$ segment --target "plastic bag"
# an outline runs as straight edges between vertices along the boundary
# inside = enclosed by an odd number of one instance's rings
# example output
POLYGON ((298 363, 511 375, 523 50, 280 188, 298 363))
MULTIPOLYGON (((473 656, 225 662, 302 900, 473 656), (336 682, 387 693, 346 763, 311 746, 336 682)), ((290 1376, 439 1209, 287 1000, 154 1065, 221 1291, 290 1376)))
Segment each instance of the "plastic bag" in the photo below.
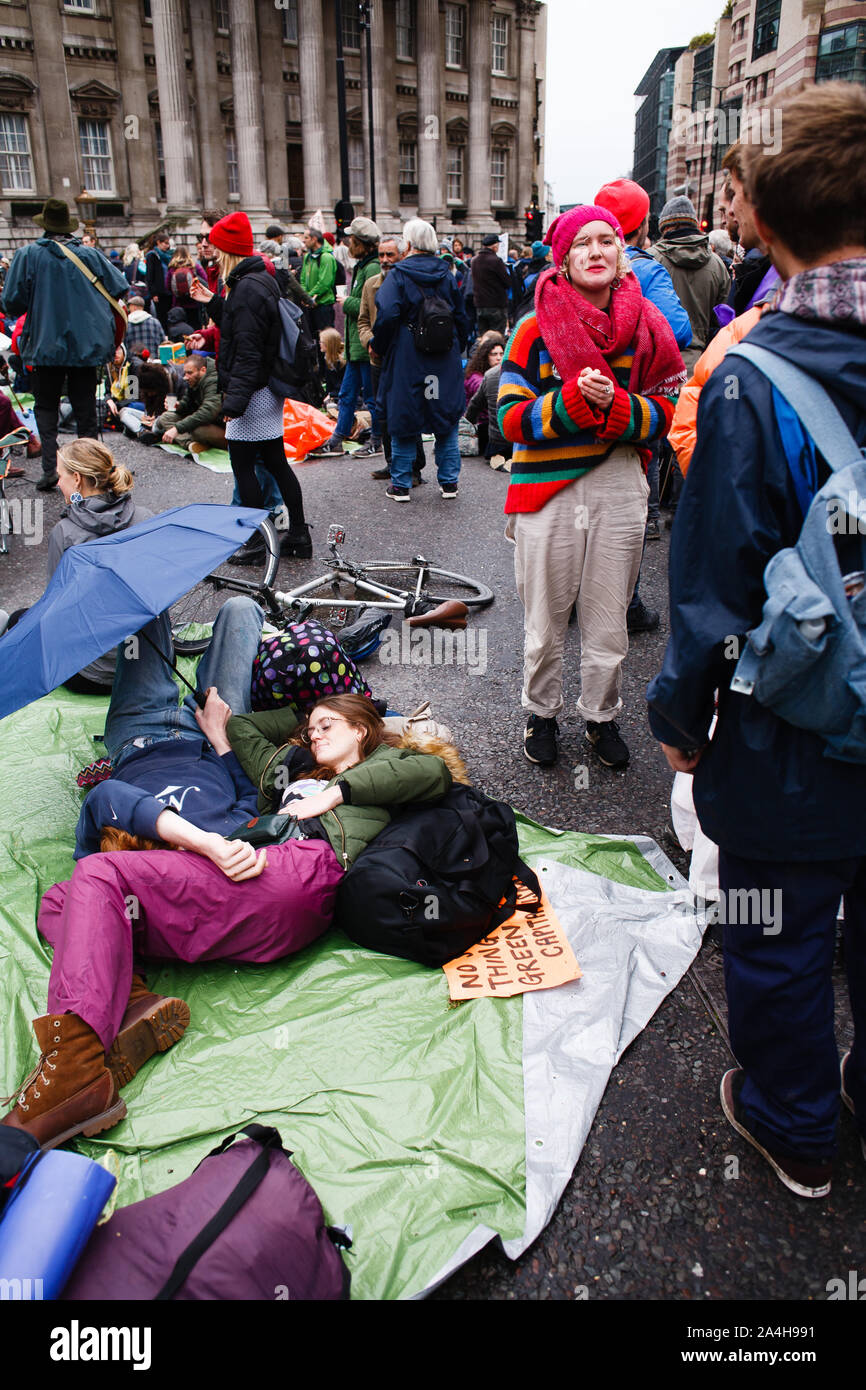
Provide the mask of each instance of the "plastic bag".
POLYGON ((288 398, 284 401, 283 422, 283 435, 286 458, 292 460, 302 460, 308 452, 316 448, 330 438, 333 431, 331 421, 327 415, 304 402, 288 398))

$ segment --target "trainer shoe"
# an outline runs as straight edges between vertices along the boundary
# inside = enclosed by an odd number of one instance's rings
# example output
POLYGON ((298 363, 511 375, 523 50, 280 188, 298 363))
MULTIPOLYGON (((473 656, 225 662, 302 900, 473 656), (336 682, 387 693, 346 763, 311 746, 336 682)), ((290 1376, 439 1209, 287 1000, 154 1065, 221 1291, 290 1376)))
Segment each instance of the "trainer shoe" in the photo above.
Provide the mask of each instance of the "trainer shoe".
POLYGON ((531 714, 528 718, 524 734, 524 755, 531 762, 539 766, 552 766, 557 760, 558 753, 556 739, 559 731, 556 719, 531 714))
POLYGON ((378 469, 371 472, 371 477, 376 480, 390 480, 390 467, 383 467, 385 468, 378 469))
MULTIPOLYGON (((856 1113, 852 1098, 848 1092, 846 1087, 845 1074, 846 1065, 850 1058, 851 1054, 849 1049, 844 1055, 841 1060, 840 1067, 840 1092, 843 1103, 856 1119, 856 1113)), ((866 1138, 861 1133, 860 1138, 861 1149, 864 1159, 866 1159, 866 1138)))
POLYGON ((637 604, 627 610, 627 632, 634 634, 655 631, 660 626, 660 613, 655 610, 649 610, 641 599, 637 604))
POLYGON ((232 565, 249 566, 260 563, 264 560, 266 551, 265 543, 260 533, 257 532, 246 541, 242 547, 228 558, 228 563, 232 565))
POLYGON ((440 485, 440 494, 443 499, 450 500, 456 499, 458 496, 458 488, 456 483, 452 484, 440 485))
POLYGON ((147 446, 152 446, 161 442, 162 438, 162 434, 156 431, 141 429, 135 437, 140 444, 147 446))
POLYGON ((615 769, 625 768, 629 761, 629 753, 626 745, 620 736, 618 724, 614 721, 598 722, 587 721, 586 730, 586 741, 594 750, 599 759, 605 766, 615 769))
POLYGON ((312 539, 308 525, 304 525, 300 530, 296 531, 289 530, 282 535, 280 543, 280 555, 301 559, 308 559, 312 557, 313 551, 312 539))
POLYGON ((385 494, 388 498, 397 502, 409 502, 411 489, 404 487, 397 487, 392 484, 386 489, 385 494))
POLYGON ((731 1126, 766 1159, 782 1183, 796 1195, 809 1198, 819 1198, 827 1195, 831 1190, 832 1163, 815 1160, 799 1159, 773 1152, 764 1147, 750 1132, 746 1126, 739 1098, 745 1076, 744 1070, 738 1068, 727 1071, 720 1083, 720 1100, 723 1111, 731 1126))
POLYGON ((647 521, 645 534, 647 540, 657 540, 661 539, 661 532, 660 523, 657 518, 651 518, 647 521))
POLYGON ((353 457, 356 459, 362 459, 379 456, 383 453, 381 443, 376 443, 372 442, 354 451, 353 457))
POLYGON ((337 435, 333 435, 317 448, 310 451, 305 455, 307 459, 338 457, 342 457, 345 451, 343 447, 344 440, 342 436, 337 435))

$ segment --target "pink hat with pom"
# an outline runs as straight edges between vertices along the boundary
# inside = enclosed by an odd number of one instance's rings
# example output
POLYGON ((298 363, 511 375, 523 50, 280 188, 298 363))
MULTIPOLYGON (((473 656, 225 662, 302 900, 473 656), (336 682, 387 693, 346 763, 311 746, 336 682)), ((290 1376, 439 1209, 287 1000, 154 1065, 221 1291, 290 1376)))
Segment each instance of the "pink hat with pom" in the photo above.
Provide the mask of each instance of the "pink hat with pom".
POLYGON ((557 217, 547 230, 543 239, 544 243, 551 246, 555 265, 558 266, 562 264, 579 230, 588 223, 601 220, 609 225, 624 243, 624 236, 621 225, 614 214, 603 206, 591 205, 578 205, 557 217))

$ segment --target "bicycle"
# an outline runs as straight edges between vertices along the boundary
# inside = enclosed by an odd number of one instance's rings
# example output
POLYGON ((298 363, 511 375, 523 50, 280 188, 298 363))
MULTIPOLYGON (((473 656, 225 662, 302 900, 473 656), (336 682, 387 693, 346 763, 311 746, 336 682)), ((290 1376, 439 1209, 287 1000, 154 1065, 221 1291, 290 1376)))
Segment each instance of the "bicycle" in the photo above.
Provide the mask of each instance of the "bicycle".
POLYGON ((284 592, 273 588, 280 556, 278 536, 269 519, 259 526, 266 547, 257 581, 244 580, 231 573, 227 564, 209 575, 170 609, 175 652, 179 655, 196 655, 206 650, 211 635, 200 630, 211 625, 222 602, 230 593, 251 596, 264 609, 267 621, 279 630, 328 611, 328 628, 344 626, 350 612, 354 619, 369 609, 399 613, 406 618, 452 600, 459 600, 471 610, 481 610, 494 601, 493 590, 478 581, 434 566, 421 554, 408 561, 377 561, 364 564, 346 560, 340 549, 347 535, 343 526, 333 525, 328 530, 328 547, 332 555, 325 573, 284 592))
POLYGON ((6 555, 10 553, 6 537, 12 533, 12 523, 9 505, 5 490, 5 485, 13 449, 17 446, 28 443, 29 433, 27 429, 19 427, 0 440, 0 555, 6 555))

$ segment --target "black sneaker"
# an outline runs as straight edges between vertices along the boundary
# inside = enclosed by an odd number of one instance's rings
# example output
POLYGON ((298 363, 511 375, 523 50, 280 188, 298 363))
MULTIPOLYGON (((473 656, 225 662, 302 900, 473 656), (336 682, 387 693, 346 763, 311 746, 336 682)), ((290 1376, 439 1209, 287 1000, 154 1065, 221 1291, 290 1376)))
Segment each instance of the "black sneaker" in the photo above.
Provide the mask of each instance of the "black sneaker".
POLYGON ((531 762, 539 766, 552 766, 557 760, 558 753, 556 739, 559 732, 556 718, 545 718, 532 713, 528 719, 524 734, 524 755, 531 762))
POLYGON ((411 489, 404 487, 397 487, 392 484, 386 489, 385 494, 388 498, 397 502, 409 502, 411 489))
POLYGON ((657 540, 661 539, 661 529, 659 520, 656 518, 651 518, 647 521, 645 534, 647 540, 657 540))
POLYGON ((374 457, 378 457, 383 452, 381 443, 376 443, 372 442, 355 451, 353 455, 354 459, 362 459, 374 457))
POLYGON ((317 448, 308 452, 305 458, 323 458, 342 457, 345 452, 343 445, 344 443, 342 436, 332 436, 317 448))
POLYGON ((266 549, 264 541, 260 534, 256 533, 246 541, 242 547, 228 558, 228 564, 243 566, 251 566, 263 562, 265 557, 266 549))
POLYGON ((626 768, 629 761, 629 751, 620 736, 616 721, 596 722, 587 721, 586 730, 586 739, 596 753, 599 759, 605 766, 616 769, 626 768))
POLYGON ((731 1069, 723 1076, 720 1086, 720 1100, 723 1111, 731 1126, 766 1159, 782 1183, 796 1195, 811 1198, 819 1198, 827 1195, 831 1190, 832 1163, 827 1161, 794 1158, 766 1149, 747 1128, 739 1099, 745 1075, 742 1069, 731 1069))
POLYGON ((56 471, 51 473, 44 473, 37 481, 35 485, 36 490, 43 492, 49 491, 56 487, 60 477, 56 471))
POLYGON ((284 533, 280 542, 280 555, 301 559, 310 559, 313 553, 312 540, 308 526, 305 526, 298 531, 289 531, 284 533))
POLYGON ((384 468, 378 469, 371 472, 371 477, 376 480, 390 480, 390 470, 389 466, 384 468))
POLYGON ((648 632, 657 630, 660 624, 660 613, 655 610, 649 610, 641 599, 637 605, 629 608, 627 612, 627 632, 634 634, 648 632))
POLYGON ((413 472, 412 483, 412 488, 417 487, 422 485, 426 485, 426 481, 420 472, 413 472))
POLYGON ((152 446, 162 441, 162 436, 159 432, 147 430, 141 430, 134 436, 140 444, 147 446, 152 446))

